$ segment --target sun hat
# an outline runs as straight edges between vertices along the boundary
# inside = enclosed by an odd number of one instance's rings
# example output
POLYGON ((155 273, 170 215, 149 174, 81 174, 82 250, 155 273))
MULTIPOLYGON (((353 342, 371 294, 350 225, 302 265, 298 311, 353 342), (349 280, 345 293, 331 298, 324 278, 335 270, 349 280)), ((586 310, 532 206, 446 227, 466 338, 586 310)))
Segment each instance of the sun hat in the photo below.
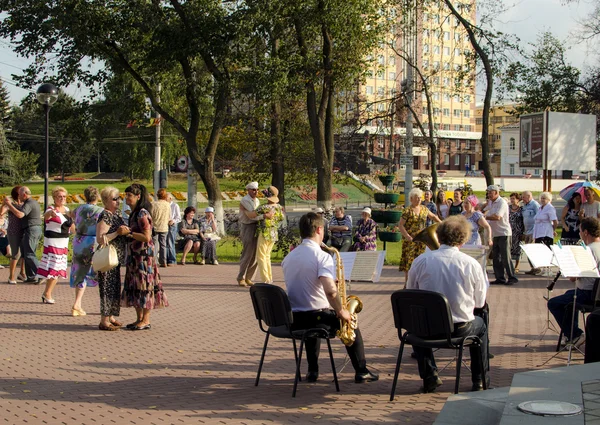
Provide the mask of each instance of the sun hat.
POLYGON ((278 195, 279 191, 278 190, 275 186, 271 186, 267 189, 268 193, 267 200, 273 203, 278 203, 279 201, 278 195))
POLYGON ((251 182, 247 184, 246 187, 247 190, 252 189, 256 189, 257 191, 258 187, 259 187, 258 182, 251 182))
POLYGON ((209 208, 208 206, 205 210, 205 212, 210 212, 214 213, 214 208, 209 206, 209 208))
POLYGON ((371 215, 372 212, 371 209, 372 208, 366 207, 362 210, 363 213, 367 213, 367 214, 371 215))

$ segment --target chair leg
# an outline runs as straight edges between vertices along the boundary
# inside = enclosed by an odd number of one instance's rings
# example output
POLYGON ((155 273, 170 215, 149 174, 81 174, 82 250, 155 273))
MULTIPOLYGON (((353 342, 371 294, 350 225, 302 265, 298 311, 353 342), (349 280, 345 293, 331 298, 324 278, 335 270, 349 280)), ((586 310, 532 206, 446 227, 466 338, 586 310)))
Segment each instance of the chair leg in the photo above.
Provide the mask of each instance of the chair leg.
MULTIPOLYGON (((488 389, 487 384, 487 371, 485 367, 484 368, 485 363, 482 352, 481 348, 480 350, 480 369, 482 372, 482 378, 483 390, 487 390, 488 389)), ((489 359, 488 361, 488 367, 489 365, 489 359)))
POLYGON ((256 378, 255 382, 255 386, 258 386, 261 373, 264 361, 264 359, 266 352, 268 342, 270 334, 267 331, 265 339, 262 353, 256 378))
POLYGON ((401 343, 399 350, 395 371, 392 388, 390 396, 390 401, 393 401, 399 373, 399 369, 400 369, 403 352, 404 344, 404 340, 402 340, 401 343))
POLYGON ((461 371, 461 367, 463 352, 463 345, 460 345, 456 366, 456 371, 455 390, 455 394, 458 394, 459 390, 460 380, 461 371))
POLYGON ((563 331, 561 330, 559 335, 557 344, 556 348, 556 352, 559 352, 561 347, 561 344, 563 336, 563 331))
POLYGON ((329 338, 326 338, 329 353, 331 364, 334 380, 337 393, 338 392, 340 392, 337 376, 336 369, 334 361, 333 354, 331 347, 330 340, 329 338))
POLYGON ((295 397, 298 383, 300 378, 300 370, 302 354, 304 346, 304 336, 303 336, 300 343, 299 353, 297 361, 296 373, 294 383, 292 397, 295 397))
MULTIPOLYGON (((298 356, 297 349, 296 340, 294 339, 292 339, 294 351, 295 361, 297 365, 298 360, 298 356)), ((299 379, 300 383, 302 381, 301 377, 300 375, 299 379)))

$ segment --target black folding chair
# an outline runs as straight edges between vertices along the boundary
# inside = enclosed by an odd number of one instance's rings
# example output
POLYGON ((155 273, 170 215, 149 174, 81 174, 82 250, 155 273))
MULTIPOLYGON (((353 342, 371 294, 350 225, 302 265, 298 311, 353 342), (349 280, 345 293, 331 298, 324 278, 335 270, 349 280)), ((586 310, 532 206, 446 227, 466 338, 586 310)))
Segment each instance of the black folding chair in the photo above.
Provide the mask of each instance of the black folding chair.
MULTIPOLYGON (((406 289, 394 292, 391 296, 392 307, 395 326, 398 331, 398 337, 401 341, 390 398, 393 401, 404 348, 404 344, 428 348, 440 348, 458 350, 456 366, 455 395, 459 389, 462 357, 464 346, 481 345, 481 339, 475 335, 459 337, 452 337, 453 327, 451 312, 448 301, 444 295, 436 292, 421 290, 410 290, 406 289), (402 328, 407 331, 402 334, 402 328)), ((487 389, 483 358, 480 358, 483 374, 483 389, 487 389)))
MULTIPOLYGON (((595 309, 600 307, 600 284, 599 286, 600 279, 596 278, 592 291, 592 304, 587 304, 577 303, 576 309, 581 313, 581 320, 585 325, 585 315, 594 311, 595 309)), ((561 330, 558 339, 556 350, 558 353, 560 350, 563 336, 562 325, 561 330)), ((572 301, 565 307, 565 311, 570 311, 573 305, 572 301)), ((566 314, 565 317, 571 320, 572 314, 566 314)))
POLYGON ((280 338, 291 339, 293 343, 296 363, 296 371, 292 396, 295 397, 298 383, 301 379, 300 372, 302 353, 306 338, 317 338, 326 339, 334 378, 336 391, 340 392, 330 340, 331 336, 326 329, 316 328, 292 331, 293 316, 290 303, 287 294, 282 288, 269 284, 257 283, 250 288, 250 293, 256 317, 259 323, 260 330, 266 334, 262 353, 255 384, 258 385, 266 351, 270 335, 280 338), (300 348, 299 355, 296 346, 296 340, 300 340, 300 348), (263 323, 267 326, 266 330, 263 323))

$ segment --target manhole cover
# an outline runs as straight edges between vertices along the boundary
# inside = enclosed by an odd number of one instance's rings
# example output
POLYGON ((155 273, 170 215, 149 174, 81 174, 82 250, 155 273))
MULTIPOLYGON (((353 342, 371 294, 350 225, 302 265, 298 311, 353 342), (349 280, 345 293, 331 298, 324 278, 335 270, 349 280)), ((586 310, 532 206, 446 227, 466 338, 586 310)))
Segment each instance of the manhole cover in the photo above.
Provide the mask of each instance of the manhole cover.
POLYGON ((526 413, 542 416, 569 416, 581 414, 583 409, 579 406, 571 403, 548 400, 537 400, 533 401, 529 401, 518 404, 518 409, 526 413))

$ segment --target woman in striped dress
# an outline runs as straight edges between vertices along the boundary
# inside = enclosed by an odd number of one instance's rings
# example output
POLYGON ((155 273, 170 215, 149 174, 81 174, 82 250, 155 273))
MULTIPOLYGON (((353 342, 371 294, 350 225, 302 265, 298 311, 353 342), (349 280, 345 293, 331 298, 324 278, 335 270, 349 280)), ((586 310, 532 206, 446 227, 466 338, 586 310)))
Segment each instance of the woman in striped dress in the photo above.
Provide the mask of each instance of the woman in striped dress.
POLYGON ((75 231, 73 220, 69 215, 69 210, 65 204, 67 195, 67 191, 63 187, 57 186, 52 191, 52 196, 54 200, 54 205, 48 207, 44 215, 45 226, 43 254, 37 272, 37 278, 46 279, 46 287, 42 297, 42 302, 46 304, 54 304, 55 300, 52 297, 52 291, 56 284, 59 278, 66 278, 69 234, 75 231))

